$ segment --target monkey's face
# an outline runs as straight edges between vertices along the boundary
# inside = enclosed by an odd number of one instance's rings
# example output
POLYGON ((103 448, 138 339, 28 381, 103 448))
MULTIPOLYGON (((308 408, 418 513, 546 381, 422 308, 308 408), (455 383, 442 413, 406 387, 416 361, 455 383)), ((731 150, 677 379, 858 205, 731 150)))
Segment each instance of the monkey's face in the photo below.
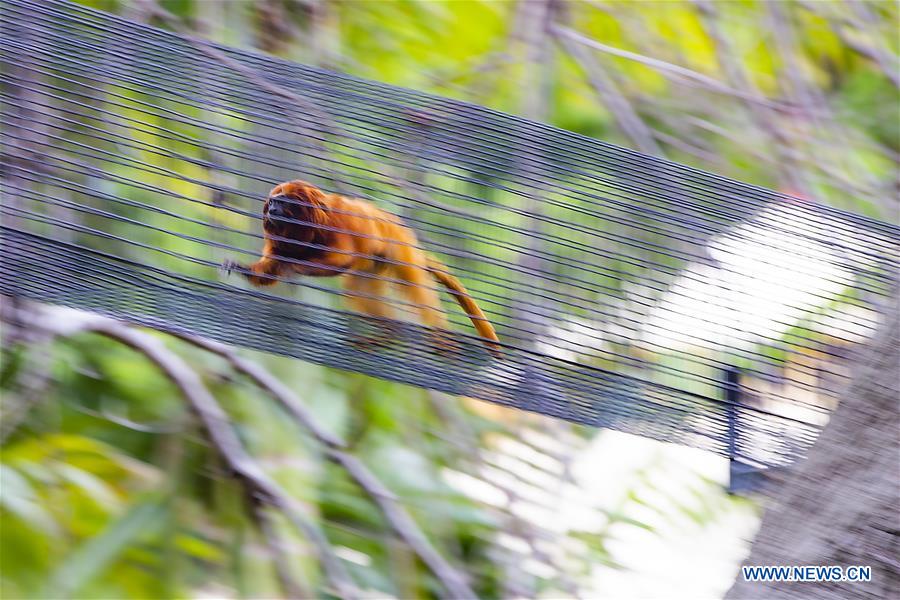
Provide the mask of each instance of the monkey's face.
POLYGON ((282 229, 289 223, 288 219, 293 220, 299 220, 297 215, 298 211, 292 198, 284 195, 275 195, 269 197, 266 201, 263 209, 264 221, 264 225, 267 230, 272 229, 282 229))
POLYGON ((321 191, 307 183, 298 181, 281 184, 273 189, 265 203, 263 211, 263 227, 267 233, 278 236, 308 242, 314 237, 317 226, 324 224, 324 195, 321 191))

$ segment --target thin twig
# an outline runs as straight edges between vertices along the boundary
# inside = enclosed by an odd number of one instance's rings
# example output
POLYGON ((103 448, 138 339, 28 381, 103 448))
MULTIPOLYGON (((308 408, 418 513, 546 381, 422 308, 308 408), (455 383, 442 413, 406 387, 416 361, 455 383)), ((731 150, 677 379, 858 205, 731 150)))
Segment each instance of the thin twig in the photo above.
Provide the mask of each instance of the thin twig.
POLYGON ((569 37, 560 34, 557 28, 553 30, 554 38, 559 44, 580 66, 584 71, 591 86, 612 114, 623 133, 633 141, 637 149, 645 153, 665 157, 664 153, 655 140, 651 131, 634 109, 629 101, 619 89, 616 83, 603 67, 582 44, 577 44, 569 37))
MULTIPOLYGON (((900 88, 900 63, 896 55, 885 49, 883 44, 874 43, 871 47, 852 35, 839 23, 835 23, 829 20, 833 28, 843 43, 859 54, 873 61, 893 84, 896 87, 900 88)), ((871 29, 871 24, 879 18, 873 14, 865 2, 855 2, 849 3, 845 0, 845 4, 850 4, 850 16, 849 20, 855 28, 865 30, 871 29)))
POLYGON ((21 392, 17 397, 17 401, 14 406, 10 406, 9 397, 5 405, 6 409, 0 420, 0 444, 4 443, 11 434, 15 432, 29 414, 46 396, 46 392, 53 382, 52 370, 53 364, 53 357, 50 340, 43 340, 29 346, 25 349, 26 355, 22 361, 24 371, 18 375, 16 383, 21 392))
MULTIPOLYGON (((522 96, 520 111, 526 119, 543 122, 547 118, 552 90, 552 48, 548 28, 558 8, 554 0, 520 0, 516 5, 513 23, 509 38, 510 42, 523 47, 524 63, 524 76, 521 82, 522 88, 528 92, 522 96)), ((522 145, 516 155, 516 170, 523 179, 536 181, 533 192, 525 198, 524 209, 529 216, 525 227, 534 234, 523 237, 522 244, 526 249, 516 260, 516 269, 532 273, 542 268, 545 262, 538 254, 539 238, 545 227, 544 205, 541 201, 547 193, 543 178, 536 176, 535 165, 545 160, 544 151, 541 143, 522 145)), ((527 301, 523 296, 512 299, 510 310, 514 326, 530 319, 530 310, 526 310, 527 301)), ((536 330, 540 331, 544 329, 548 320, 545 302, 533 303, 536 330)))
POLYGON ((313 592, 300 582, 294 575, 291 568, 285 559, 288 553, 286 544, 278 529, 272 521, 272 517, 263 506, 256 502, 252 502, 252 511, 259 530, 264 539, 272 557, 276 575, 283 590, 290 599, 316 598, 313 592))
MULTIPOLYGON (((332 117, 315 102, 280 85, 272 82, 252 68, 229 56, 209 41, 193 35, 177 17, 158 5, 152 0, 142 0, 150 3, 156 11, 155 15, 167 23, 202 53, 238 72, 261 89, 292 102, 299 109, 315 116, 324 133, 336 139, 347 139, 351 138, 332 117)), ((457 207, 451 207, 422 192, 420 188, 426 186, 418 185, 398 173, 397 169, 385 163, 381 167, 383 176, 387 183, 400 188, 414 200, 422 204, 439 208, 449 213, 477 219, 478 215, 457 207)), ((324 158, 328 151, 323 142, 313 137, 312 140, 322 155, 321 168, 327 172, 335 184, 348 188, 339 192, 349 192, 356 196, 363 195, 354 191, 348 183, 340 178, 340 174, 334 170, 324 158)), ((287 111, 286 115, 302 129, 307 129, 303 122, 293 118, 293 113, 287 111)))
POLYGON ((782 103, 775 102, 756 94, 749 94, 743 91, 735 89, 709 76, 693 70, 658 59, 653 58, 604 44, 588 37, 570 28, 557 24, 553 24, 551 30, 556 34, 599 51, 640 63, 652 68, 667 77, 673 77, 681 81, 692 83, 717 92, 737 97, 753 103, 781 110, 789 108, 782 103))
POLYGON ((799 47, 793 21, 793 13, 789 5, 776 2, 766 3, 773 40, 782 60, 782 69, 791 85, 783 87, 785 96, 796 101, 802 116, 809 118, 814 129, 804 129, 804 162, 809 168, 820 170, 831 179, 830 186, 842 188, 855 195, 862 196, 877 204, 881 204, 880 194, 874 194, 862 188, 870 190, 878 185, 877 178, 869 170, 849 168, 843 152, 836 161, 835 155, 818 152, 818 145, 823 142, 829 147, 851 148, 854 141, 845 124, 836 118, 821 90, 817 86, 809 85, 801 64, 799 47), (846 190, 846 185, 841 185, 842 180, 853 187, 858 185, 849 181, 850 172, 863 180, 858 189, 846 190))
POLYGON ((708 0, 694 0, 703 28, 712 41, 718 62, 730 85, 742 93, 742 97, 749 113, 755 123, 767 136, 772 149, 777 159, 775 166, 779 173, 780 183, 808 197, 810 190, 802 169, 797 168, 797 153, 795 149, 796 141, 790 133, 790 129, 777 122, 777 115, 770 110, 772 107, 756 104, 749 99, 760 94, 748 74, 733 45, 730 37, 723 31, 717 6, 708 0))

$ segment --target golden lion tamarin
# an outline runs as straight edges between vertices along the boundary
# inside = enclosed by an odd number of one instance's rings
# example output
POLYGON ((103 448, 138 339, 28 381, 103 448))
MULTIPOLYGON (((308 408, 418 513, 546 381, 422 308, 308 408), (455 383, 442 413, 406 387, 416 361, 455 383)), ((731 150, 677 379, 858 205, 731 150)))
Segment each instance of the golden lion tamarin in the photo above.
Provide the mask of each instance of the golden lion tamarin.
POLYGON ((268 286, 277 283, 278 279, 293 274, 322 277, 341 276, 350 307, 363 314, 390 319, 394 318, 394 309, 388 302, 387 293, 392 282, 397 292, 410 303, 417 313, 422 324, 442 330, 447 330, 447 319, 434 284, 435 279, 444 285, 460 304, 489 348, 496 353, 499 340, 491 323, 463 286, 442 263, 419 248, 416 234, 397 217, 363 200, 325 193, 306 181, 296 180, 277 185, 271 191, 263 207, 264 246, 260 260, 247 267, 228 260, 224 266, 227 271, 238 270, 255 286, 268 286))

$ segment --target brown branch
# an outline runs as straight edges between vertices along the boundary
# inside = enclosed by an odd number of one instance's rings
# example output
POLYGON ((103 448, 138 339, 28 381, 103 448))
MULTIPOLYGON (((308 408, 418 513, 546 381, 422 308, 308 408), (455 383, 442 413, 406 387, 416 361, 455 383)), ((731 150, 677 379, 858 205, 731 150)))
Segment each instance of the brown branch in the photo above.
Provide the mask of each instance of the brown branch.
MULTIPOLYGON (((273 83, 253 69, 233 58, 217 47, 210 41, 198 36, 178 17, 161 6, 154 0, 139 0, 146 5, 149 14, 167 24, 200 52, 217 62, 225 65, 242 75, 262 90, 292 102, 304 111, 314 116, 324 133, 336 137, 345 137, 331 117, 314 102, 277 84, 273 83)), ((323 158, 328 151, 324 141, 312 136, 307 136, 319 152, 320 166, 327 173, 337 185, 347 185, 323 158)), ((297 119, 293 113, 288 112, 284 116, 304 131, 312 130, 304 121, 297 119)))
POLYGON ((309 410, 286 385, 259 364, 241 357, 230 347, 220 343, 200 337, 175 331, 167 332, 168 333, 204 350, 221 356, 237 371, 249 377, 259 387, 270 394, 278 403, 282 405, 301 426, 310 432, 317 441, 329 447, 342 448, 346 446, 345 442, 319 425, 309 410))
POLYGON ((249 497, 277 508, 313 543, 328 580, 337 595, 348 599, 357 598, 359 594, 348 573, 333 551, 327 539, 317 526, 306 518, 301 507, 276 484, 244 449, 237 435, 231 427, 229 417, 208 390, 196 372, 182 359, 166 347, 159 339, 110 318, 67 309, 45 309, 31 316, 30 326, 62 336, 69 336, 81 333, 96 333, 123 343, 147 357, 174 383, 203 424, 210 441, 230 469, 245 486, 249 497))
POLYGON ((721 156, 712 150, 708 150, 697 145, 660 130, 656 129, 650 129, 654 138, 682 152, 696 157, 709 164, 716 165, 723 169, 730 165, 721 156))
POLYGON ((797 36, 792 18, 793 14, 789 5, 770 1, 766 6, 773 40, 782 60, 782 70, 791 84, 789 89, 784 85, 785 96, 796 103, 804 116, 809 118, 814 128, 804 130, 804 162, 806 166, 822 172, 828 185, 858 196, 863 196, 870 202, 888 209, 881 194, 873 193, 872 189, 877 186, 877 178, 866 169, 849 169, 844 159, 834 160, 832 154, 816 152, 818 145, 823 143, 830 147, 850 148, 854 140, 844 123, 836 118, 821 90, 808 82, 801 65, 797 36), (850 179, 851 173, 863 181, 858 184, 850 179))
POLYGON ((447 590, 449 599, 458 600, 477 598, 460 573, 455 570, 434 548, 409 514, 400 504, 397 499, 357 457, 333 449, 328 451, 329 458, 344 467, 351 476, 372 498, 399 537, 405 541, 430 569, 447 590))
POLYGON ((552 81, 551 73, 552 59, 549 35, 549 25, 556 8, 554 0, 519 0, 517 7, 517 18, 520 22, 520 29, 515 32, 516 37, 524 47, 525 61, 526 66, 521 87, 527 92, 521 96, 520 112, 528 119, 542 121, 546 119, 550 101, 552 81))
MULTIPOLYGON (((552 90, 552 48, 549 27, 558 8, 555 0, 519 0, 516 5, 513 22, 510 31, 510 43, 522 47, 521 53, 524 58, 524 75, 520 83, 524 92, 520 104, 520 112, 529 120, 541 121, 546 119, 552 90)), ((544 149, 541 142, 530 144, 521 144, 514 156, 514 170, 523 179, 537 182, 532 187, 531 193, 526 195, 522 212, 528 216, 525 226, 529 231, 539 234, 544 230, 545 217, 541 200, 546 194, 545 184, 537 172, 536 166, 544 161, 544 149)), ((521 271, 532 273, 540 269, 544 262, 537 251, 539 235, 527 235, 522 243, 526 250, 517 257, 516 266, 521 271)), ((525 309, 523 298, 515 297, 511 304, 510 311, 514 324, 520 323, 531 312, 536 328, 541 329, 545 328, 546 312, 543 301, 534 306, 532 311, 525 309)))
POLYGON ((359 459, 343 451, 346 443, 321 427, 299 398, 286 386, 259 365, 240 356, 230 347, 213 341, 181 333, 172 333, 181 339, 222 357, 237 371, 251 378, 257 386, 267 392, 292 415, 299 425, 311 433, 314 438, 326 447, 325 456, 344 468, 360 487, 377 505, 396 534, 409 545, 446 589, 448 598, 459 600, 476 597, 463 576, 439 554, 409 514, 401 505, 397 499, 359 459))
POLYGON ((875 48, 867 45, 863 42, 854 38, 845 28, 838 25, 832 25, 835 31, 843 43, 858 54, 876 63, 885 76, 888 78, 895 87, 900 88, 900 75, 898 75, 899 68, 896 59, 879 48, 875 48))
POLYGON ((323 533, 302 514, 302 509, 273 481, 269 478, 250 455, 246 453, 237 435, 231 427, 229 417, 209 392, 196 372, 183 360, 165 347, 161 340, 110 319, 105 319, 93 326, 85 328, 85 332, 97 333, 116 340, 143 354, 161 369, 166 376, 178 387, 204 425, 211 441, 228 466, 248 488, 252 496, 281 510, 290 521, 311 540, 318 550, 318 556, 336 593, 343 598, 356 598, 358 594, 348 572, 334 553, 323 533))
POLYGON ((6 325, 3 337, 4 352, 11 352, 14 347, 21 347, 26 356, 22 360, 23 372, 18 374, 15 384, 21 391, 16 406, 10 406, 9 398, 4 404, 5 410, 0 417, 0 445, 16 431, 28 415, 43 399, 48 388, 53 384, 52 369, 53 356, 52 343, 57 336, 56 333, 30 327, 28 322, 29 312, 27 302, 20 297, 0 295, 0 321, 6 325), (35 354, 42 355, 35 361, 35 354))
MULTIPOLYGON (((187 378, 174 379, 170 370, 163 370, 176 384, 193 407, 200 405, 203 412, 195 409, 212 437, 212 432, 217 433, 212 441, 230 468, 245 484, 259 528, 274 556, 276 575, 285 591, 292 597, 310 597, 302 589, 284 559, 284 545, 263 504, 280 509, 293 524, 311 540, 319 539, 330 550, 321 534, 292 506, 293 502, 269 481, 251 457, 247 455, 228 423, 228 418, 190 367, 155 338, 105 317, 67 309, 47 308, 38 313, 32 313, 27 325, 35 330, 43 329, 59 336, 69 336, 84 332, 94 332, 111 337, 139 350, 160 366, 158 353, 162 352, 166 360, 174 360, 176 367, 185 371, 187 378)), ((398 500, 359 459, 343 451, 346 443, 320 426, 304 405, 287 386, 258 364, 242 357, 227 345, 181 333, 166 332, 193 345, 222 357, 237 371, 247 376, 268 393, 305 429, 324 446, 326 457, 342 467, 379 508, 394 531, 415 553, 448 590, 447 598, 460 599, 476 597, 460 575, 443 559, 398 500)), ((533 540, 544 533, 541 527, 519 522, 519 533, 533 540)), ((509 496, 515 493, 500 482, 491 482, 509 496)), ((536 557, 545 561, 548 557, 538 556, 537 547, 531 547, 536 557)), ((566 587, 574 590, 574 584, 569 581, 566 587)), ((517 518, 513 513, 507 513, 510 518, 517 518)), ((493 463, 496 468, 504 468, 499 464, 493 463)), ((340 589, 330 578, 331 584, 340 589)), ((316 554, 321 559, 322 551, 316 554)))

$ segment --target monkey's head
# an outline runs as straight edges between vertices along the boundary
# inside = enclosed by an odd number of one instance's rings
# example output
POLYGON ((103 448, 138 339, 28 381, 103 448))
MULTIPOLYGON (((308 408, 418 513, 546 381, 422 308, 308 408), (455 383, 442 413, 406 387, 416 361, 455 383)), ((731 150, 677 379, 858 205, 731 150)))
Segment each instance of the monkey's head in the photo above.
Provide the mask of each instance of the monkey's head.
POLYGON ((310 183, 300 180, 295 180, 277 185, 271 191, 264 205, 263 212, 263 226, 266 233, 309 243, 315 236, 317 227, 326 224, 327 216, 325 211, 326 197, 324 193, 310 183))

